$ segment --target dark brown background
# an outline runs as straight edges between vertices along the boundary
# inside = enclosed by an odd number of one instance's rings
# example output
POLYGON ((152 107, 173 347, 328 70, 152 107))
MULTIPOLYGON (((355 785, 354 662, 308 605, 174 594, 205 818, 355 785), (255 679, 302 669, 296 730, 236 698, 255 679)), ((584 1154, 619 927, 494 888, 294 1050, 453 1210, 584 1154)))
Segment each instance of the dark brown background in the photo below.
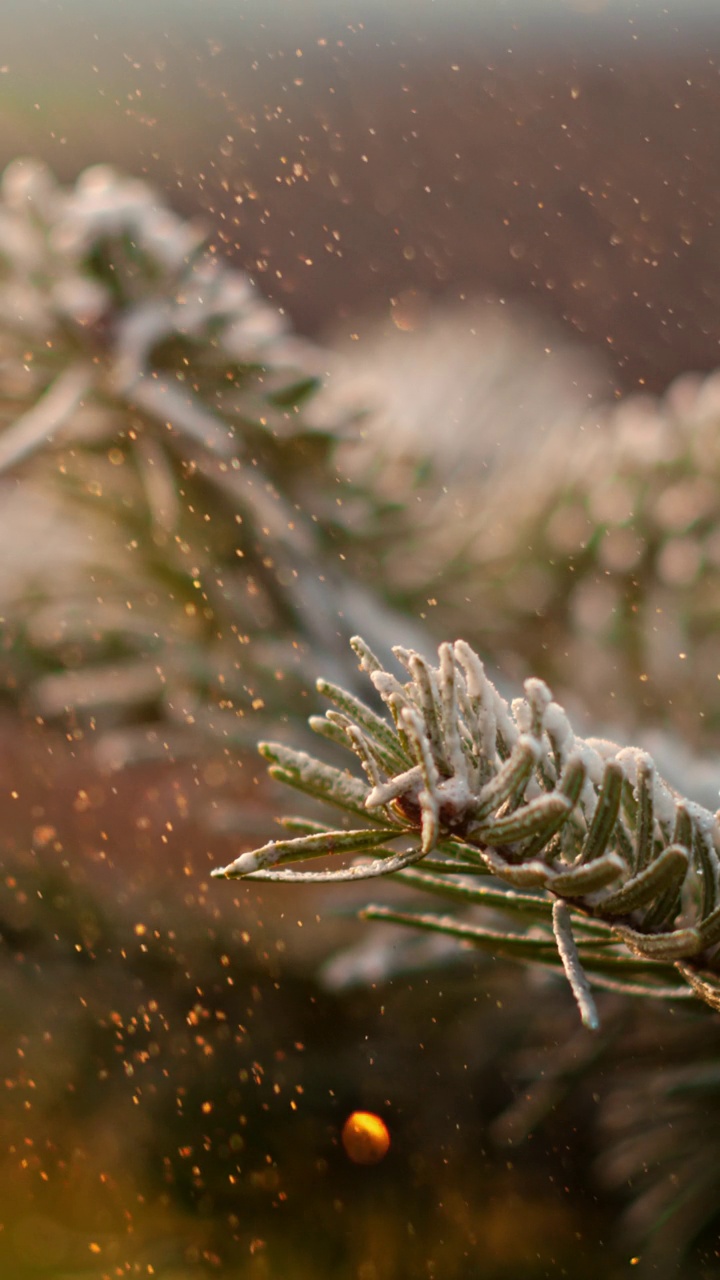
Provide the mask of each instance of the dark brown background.
POLYGON ((720 339, 717 160, 720 137, 720 20, 704 5, 611 5, 598 0, 483 7, 399 3, 388 18, 372 4, 230 6, 214 3, 93 6, 70 2, 7 7, 0 18, 4 100, 0 159, 28 150, 45 155, 66 178, 87 162, 109 158, 160 183, 182 211, 205 210, 220 251, 233 254, 306 333, 350 329, 359 310, 385 311, 405 291, 452 300, 474 295, 520 300, 610 357, 612 389, 663 388, 679 371, 715 367, 720 339), (40 48, 35 40, 34 8, 44 35, 40 48))

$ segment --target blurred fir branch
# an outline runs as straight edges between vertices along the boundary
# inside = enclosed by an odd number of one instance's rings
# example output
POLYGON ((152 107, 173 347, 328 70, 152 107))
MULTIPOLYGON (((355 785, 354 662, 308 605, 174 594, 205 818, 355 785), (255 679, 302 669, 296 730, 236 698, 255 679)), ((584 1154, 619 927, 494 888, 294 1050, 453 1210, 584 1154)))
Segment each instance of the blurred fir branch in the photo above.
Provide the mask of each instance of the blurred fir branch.
POLYGON ((589 1037, 580 1029, 573 1035, 553 1023, 552 1005, 547 1005, 548 1023, 544 1029, 529 1016, 527 1035, 517 1048, 508 1045, 503 1067, 514 1084, 514 1099, 494 1120, 491 1133, 498 1146, 518 1148, 532 1132, 537 1136, 560 1112, 564 1127, 591 1114, 594 1118, 595 1171, 600 1183, 626 1201, 616 1225, 618 1243, 631 1253, 640 1254, 638 1274, 665 1277, 702 1273, 700 1257, 709 1262, 711 1275, 716 1258, 720 1176, 711 1154, 720 1121, 720 1084, 717 1067, 720 1027, 695 1001, 668 1009, 655 1002, 639 1007, 619 998, 606 997, 601 1035, 589 1037))
POLYGON ((680 796, 659 778, 649 754, 602 740, 579 738, 541 680, 526 680, 526 697, 507 705, 487 677, 478 656, 463 642, 441 645, 437 669, 414 651, 394 649, 409 678, 404 684, 385 669, 362 639, 352 641, 363 668, 392 715, 389 722, 349 693, 322 679, 317 685, 336 708, 310 720, 313 729, 333 743, 348 747, 359 759, 367 781, 282 744, 262 744, 273 777, 344 812, 347 825, 337 828, 286 817, 287 839, 273 840, 212 874, 234 878, 303 883, 362 880, 391 875, 461 909, 461 913, 431 914, 385 906, 368 906, 363 915, 436 933, 498 956, 564 969, 586 1026, 596 1030, 598 1019, 591 987, 671 999, 695 996, 720 1010, 720 975, 716 963, 720 931, 720 833, 715 815, 680 796), (338 870, 295 870, 291 864, 329 856, 353 861, 338 870), (483 924, 463 917, 466 907, 486 908, 483 924))
POLYGON ((482 607, 481 561, 492 586, 487 606, 496 621, 499 648, 511 632, 528 658, 547 678, 590 708, 606 707, 610 697, 628 729, 639 722, 669 725, 687 741, 706 748, 720 742, 720 701, 714 695, 718 677, 716 638, 720 621, 720 546, 718 535, 720 383, 715 373, 705 378, 691 375, 678 379, 661 399, 639 396, 580 423, 573 442, 564 441, 565 465, 552 465, 552 441, 546 459, 540 458, 534 497, 523 505, 513 527, 503 518, 501 536, 488 530, 473 546, 475 565, 472 580, 475 607, 482 607))
POLYGON ((188 729, 208 731, 230 746, 258 736, 242 722, 253 709, 276 716, 291 707, 323 664, 342 672, 347 638, 364 614, 385 626, 380 605, 342 573, 343 548, 377 517, 377 504, 368 491, 343 480, 334 461, 338 443, 352 432, 350 417, 333 414, 316 372, 320 357, 314 349, 289 335, 282 317, 259 297, 246 277, 226 265, 201 230, 162 207, 151 187, 102 167, 87 170, 70 190, 59 187, 43 165, 19 160, 5 172, 0 195, 0 473, 23 467, 23 478, 57 497, 58 484, 77 513, 79 503, 91 507, 90 534, 98 543, 72 575, 56 573, 52 547, 35 573, 35 588, 8 610, 6 684, 32 684, 34 708, 43 716, 84 711, 122 722, 135 715, 162 723, 177 747, 188 729))
POLYGON ((620 723, 631 734, 641 725, 667 726, 697 748, 720 745, 720 700, 712 695, 719 676, 715 640, 720 622, 719 454, 720 375, 684 375, 660 398, 638 395, 588 411, 587 400, 598 402, 598 380, 560 348, 566 366, 543 371, 532 342, 509 334, 501 344, 498 325, 479 314, 451 313, 435 316, 416 333, 385 341, 385 358, 375 356, 379 341, 354 355, 357 385, 399 410, 404 387, 410 409, 389 441, 386 412, 369 417, 364 448, 352 462, 359 476, 364 466, 386 490, 412 497, 413 522, 385 537, 381 556, 388 592, 402 606, 423 609, 432 595, 443 628, 483 646, 514 680, 530 670, 548 680, 560 697, 620 723), (451 370, 453 375, 442 413, 436 393, 451 370))

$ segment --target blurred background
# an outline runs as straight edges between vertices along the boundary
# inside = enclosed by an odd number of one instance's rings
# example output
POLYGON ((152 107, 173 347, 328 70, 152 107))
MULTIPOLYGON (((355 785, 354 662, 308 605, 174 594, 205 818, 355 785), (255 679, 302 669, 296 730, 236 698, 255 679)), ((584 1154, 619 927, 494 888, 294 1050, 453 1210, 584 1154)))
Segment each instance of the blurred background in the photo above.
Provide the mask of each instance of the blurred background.
MULTIPOLYGON (((357 573, 356 601, 370 623, 367 583, 383 582, 384 602, 423 643, 462 631, 507 678, 546 673, 594 728, 654 735, 673 769, 685 758, 662 734, 680 732, 695 750, 719 746, 715 637, 718 568, 714 382, 675 379, 716 370, 720 339, 719 20, 714 4, 549 0, 430 3, 232 3, 228 0, 5 0, 0 17, 0 168, 22 155, 44 159, 63 184, 98 162, 150 182, 173 211, 206 227, 213 256, 242 271, 304 341, 300 363, 326 382, 324 424, 369 407, 360 431, 342 438, 338 474, 378 500, 378 536, 353 540, 354 524, 327 537, 357 573), (647 423, 673 499, 649 492, 628 442, 647 423), (604 442, 588 482, 587 437, 604 442), (599 553, 587 531, 587 510, 606 538, 599 553)), ((26 698, 21 687, 38 676, 13 592, 25 571, 88 555, 80 518, 50 510, 48 480, 17 473, 5 483, 3 610, 12 648, 0 746, 3 798, 3 1139, 0 1154, 0 1267, 13 1280, 119 1277, 382 1280, 398 1277, 709 1276, 717 1274, 716 1186, 696 1151, 717 1132, 712 1091, 671 1113, 657 1083, 653 1149, 638 1101, 656 1071, 672 1071, 678 1108, 689 1038, 708 1064, 718 1056, 713 1019, 703 1012, 642 1011, 605 996, 603 1037, 589 1045, 565 991, 551 980, 461 955, 404 949, 397 937, 356 923, 357 892, 218 885, 208 870, 267 837, 283 799, 270 785, 244 742, 137 755, 122 735, 157 696, 143 687, 131 715, 67 716, 65 684, 26 698), (391 1132, 390 1154, 376 1167, 353 1166, 339 1142, 343 1121, 356 1108, 380 1113, 391 1132)), ((256 724, 293 737, 316 696, 302 671, 298 687, 256 724)), ((40 664, 42 679, 83 664, 81 649, 40 664)), ((714 766, 702 797, 718 805, 714 766)), ((264 685, 242 693, 263 709, 264 685)), ((681 772, 702 782, 693 757, 681 772)))
POLYGON ((8 0, 2 15, 3 156, 40 155, 66 180, 90 162, 112 162, 159 185, 181 213, 205 212, 220 251, 249 271, 264 294, 284 308, 302 333, 349 335, 357 315, 381 314, 413 299, 415 320, 433 302, 485 298, 493 308, 521 302, 564 339, 593 350, 605 365, 607 393, 645 387, 661 391, 678 372, 716 367, 718 342, 714 169, 716 152, 717 28, 713 4, 553 0, 435 4, 232 3, 155 0, 150 4, 18 3, 8 0))

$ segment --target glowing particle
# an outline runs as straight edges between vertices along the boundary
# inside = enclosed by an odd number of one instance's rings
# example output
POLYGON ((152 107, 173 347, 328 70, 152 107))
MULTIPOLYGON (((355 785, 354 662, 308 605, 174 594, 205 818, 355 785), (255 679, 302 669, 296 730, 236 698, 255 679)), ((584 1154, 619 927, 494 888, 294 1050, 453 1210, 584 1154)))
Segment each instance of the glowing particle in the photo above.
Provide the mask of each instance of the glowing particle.
POLYGON ((342 1140, 346 1153, 353 1162, 359 1164, 374 1164, 383 1159, 390 1147, 390 1136, 387 1128, 382 1119, 373 1113, 358 1111, 352 1113, 345 1122, 342 1132, 342 1140))

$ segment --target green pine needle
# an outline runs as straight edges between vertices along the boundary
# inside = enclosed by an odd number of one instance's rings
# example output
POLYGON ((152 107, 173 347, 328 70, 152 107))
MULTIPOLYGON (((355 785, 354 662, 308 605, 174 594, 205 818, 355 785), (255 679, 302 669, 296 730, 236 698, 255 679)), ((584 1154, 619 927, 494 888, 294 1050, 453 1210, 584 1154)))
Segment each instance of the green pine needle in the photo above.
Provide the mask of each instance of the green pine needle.
POLYGON ((718 901, 720 838, 714 814, 680 797, 657 774, 650 756, 639 750, 575 736, 566 716, 540 680, 526 681, 526 697, 508 705, 489 680, 477 655, 463 642, 441 645, 437 669, 413 652, 395 651, 410 678, 402 684, 355 638, 362 667, 391 714, 388 720, 337 687, 320 680, 319 689, 339 708, 312 725, 336 745, 342 742, 359 758, 366 779, 284 746, 262 745, 273 775, 315 798, 365 820, 364 830, 317 830, 243 854, 213 876, 296 882, 357 880, 391 875, 438 898, 493 911, 492 927, 460 917, 369 907, 363 915, 444 934, 492 954, 564 969, 587 1028, 599 1026, 591 986, 663 998, 698 997, 715 1008, 720 1004, 720 911, 718 901), (289 866, 308 858, 349 856, 342 869, 308 871, 289 866))

